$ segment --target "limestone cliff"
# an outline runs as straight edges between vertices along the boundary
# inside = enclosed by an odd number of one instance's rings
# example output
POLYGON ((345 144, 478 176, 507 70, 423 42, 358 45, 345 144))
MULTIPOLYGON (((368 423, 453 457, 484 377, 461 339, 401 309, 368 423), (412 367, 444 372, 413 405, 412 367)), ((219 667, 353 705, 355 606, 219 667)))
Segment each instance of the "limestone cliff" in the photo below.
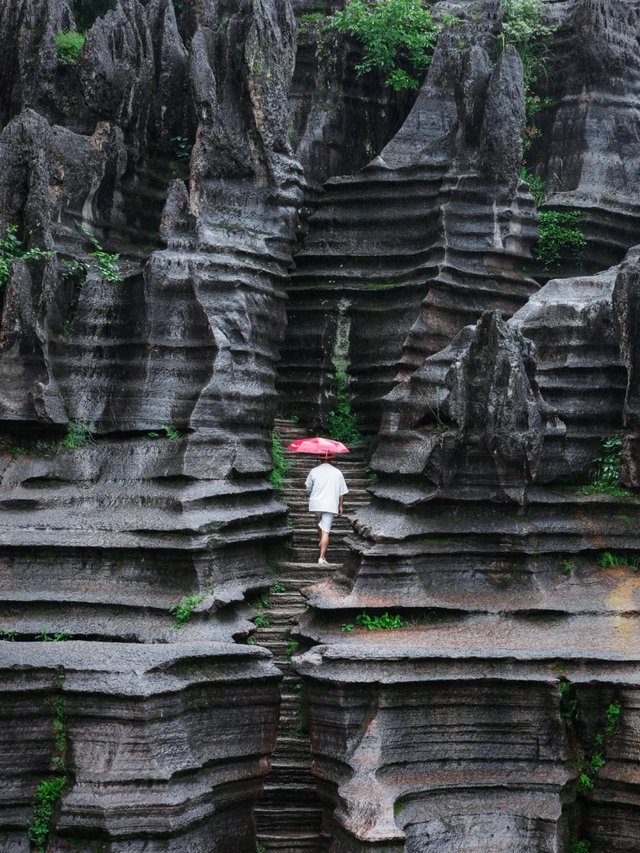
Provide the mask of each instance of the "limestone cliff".
MULTIPOLYGON (((541 13, 549 31, 532 111, 530 81, 518 50, 501 39, 508 4, 495 0, 440 0, 433 12, 450 14, 418 92, 393 93, 378 72, 358 77, 359 43, 324 27, 339 0, 106 0, 87 22, 84 4, 62 0, 5 0, 0 9, 0 238, 9 261, 0 292, 0 657, 3 775, 0 791, 0 850, 37 850, 37 803, 45 781, 59 791, 40 846, 50 851, 255 851, 255 805, 269 771, 279 717, 281 675, 262 647, 247 647, 251 594, 272 585, 271 562, 290 536, 285 505, 270 485, 270 435, 276 413, 299 416, 301 428, 326 425, 338 392, 345 392, 370 446, 370 502, 357 512, 344 565, 307 591, 309 608, 294 631, 307 652, 297 657, 322 827, 287 845, 286 828, 267 851, 353 853, 526 850, 538 853, 639 851, 639 421, 638 356, 640 97, 638 0, 544 0, 541 13), (584 235, 584 249, 549 260, 540 250, 545 215, 570 211, 584 235), (61 54, 60 34, 87 28, 72 59, 61 54)), ((302 784, 280 772, 277 796, 299 795, 302 784)))

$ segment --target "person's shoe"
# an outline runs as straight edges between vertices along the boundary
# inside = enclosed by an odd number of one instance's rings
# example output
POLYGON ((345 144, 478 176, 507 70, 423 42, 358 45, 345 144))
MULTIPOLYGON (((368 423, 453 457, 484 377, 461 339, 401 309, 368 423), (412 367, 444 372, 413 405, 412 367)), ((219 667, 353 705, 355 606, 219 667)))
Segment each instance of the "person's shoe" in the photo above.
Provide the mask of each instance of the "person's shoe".
POLYGON ((329 565, 328 561, 324 558, 323 559, 322 557, 318 559, 318 564, 321 565, 329 565))

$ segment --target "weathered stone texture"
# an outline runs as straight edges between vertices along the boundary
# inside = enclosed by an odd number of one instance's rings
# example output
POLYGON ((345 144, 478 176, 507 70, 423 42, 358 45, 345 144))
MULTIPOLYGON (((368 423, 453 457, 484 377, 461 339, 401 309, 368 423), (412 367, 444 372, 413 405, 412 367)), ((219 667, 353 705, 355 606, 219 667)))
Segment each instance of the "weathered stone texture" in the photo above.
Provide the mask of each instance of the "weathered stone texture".
POLYGON ((544 133, 531 152, 537 172, 547 179, 550 206, 559 209, 574 208, 582 211, 589 242, 587 256, 601 268, 620 261, 626 250, 640 240, 637 197, 638 171, 640 167, 640 63, 637 50, 637 34, 640 27, 640 5, 635 1, 620 3, 615 0, 573 0, 569 3, 548 3, 550 18, 561 26, 557 33, 557 52, 550 57, 549 90, 554 105, 545 114, 544 133))
POLYGON ((441 36, 429 72, 414 106, 400 130, 375 159, 356 175, 330 179, 308 223, 309 231, 297 256, 290 291, 289 324, 279 382, 291 410, 303 410, 313 400, 315 418, 324 419, 333 402, 333 373, 347 371, 354 407, 366 429, 376 430, 381 415, 379 400, 390 388, 399 368, 401 375, 448 342, 459 329, 489 307, 511 315, 537 286, 520 269, 535 234, 530 197, 518 182, 519 149, 524 115, 522 104, 513 107, 513 93, 522 99, 522 67, 514 50, 507 51, 493 73, 487 50, 493 50, 494 9, 490 8, 480 24, 465 25, 441 36), (500 120, 506 126, 500 151, 495 125, 500 120), (460 40, 471 46, 460 49, 460 40))
POLYGON ((38 780, 61 770, 51 766, 52 756, 60 754, 54 729, 55 701, 63 712, 64 768, 67 780, 49 847, 66 853, 80 846, 88 850, 161 850, 228 851, 249 850, 254 845, 250 810, 268 768, 267 756, 275 744, 279 674, 264 652, 226 644, 143 646, 70 642, 66 643, 4 643, 0 659, 3 687, 0 709, 5 773, 0 798, 0 841, 5 849, 20 849, 31 817, 31 803, 38 780))
POLYGON ((639 509, 638 326, 639 0, 548 0, 544 19, 556 25, 537 94, 552 98, 527 130, 523 65, 514 47, 499 51, 500 1, 435 3, 462 20, 443 32, 418 95, 393 96, 378 75, 355 76, 360 49, 354 40, 323 34, 321 17, 342 6, 337 0, 201 0, 176 8, 170 0, 120 0, 91 26, 77 65, 58 65, 54 34, 76 26, 65 0, 7 0, 0 9, 0 227, 14 223, 25 246, 51 253, 35 262, 14 261, 3 292, 0 325, 0 656, 3 777, 0 783, 0 848, 23 853, 38 781, 64 769, 69 780, 53 822, 50 847, 59 850, 249 852, 256 847, 252 809, 270 765, 278 712, 278 673, 263 652, 230 645, 249 631, 246 594, 270 585, 269 549, 286 538, 285 509, 268 484, 270 432, 277 409, 302 415, 303 425, 325 422, 343 380, 362 428, 375 436, 370 505, 358 511, 344 567, 307 591, 310 607, 297 630, 312 649, 300 658, 318 792, 325 808, 321 846, 331 853, 443 853, 498 850, 565 853, 581 838, 597 853, 635 850, 638 834, 639 509), (547 181, 547 209, 580 210, 588 244, 582 269, 542 270, 530 255, 538 233, 534 200, 520 174, 525 137, 527 166, 547 181), (603 438, 622 432, 621 488, 587 488, 603 438), (402 615, 406 625, 392 632, 365 632, 356 619, 364 613, 402 615), (63 765, 52 766, 54 699, 67 715, 63 765), (170 608, 186 594, 202 598, 180 629, 170 608), (586 788, 578 776, 597 754, 603 762, 586 788), (76 429, 90 434, 81 448, 61 445, 76 429), (36 635, 57 633, 74 640, 39 644, 36 635), (620 720, 607 731, 607 713, 620 706, 620 720))
MULTIPOLYGON (((38 633, 73 635, 71 643, 0 643, 20 687, 2 711, 12 732, 33 701, 49 706, 40 682, 62 671, 61 693, 68 718, 68 784, 51 833, 51 849, 71 851, 78 840, 92 850, 248 851, 256 847, 252 806, 268 770, 278 717, 278 672, 259 654, 218 644, 244 638, 251 627, 243 601, 247 592, 270 585, 269 549, 287 536, 283 506, 265 479, 271 467, 268 438, 276 409, 275 364, 285 325, 285 285, 302 194, 300 168, 289 149, 287 97, 295 56, 295 23, 289 2, 240 0, 223 10, 215 4, 196 11, 189 51, 183 43, 170 0, 123 0, 91 26, 79 64, 63 71, 55 62, 39 82, 4 101, 0 139, 0 213, 3 227, 14 222, 24 243, 52 253, 40 262, 14 262, 4 293, 0 331, 1 529, 0 586, 2 635, 33 641, 38 633), (199 597, 187 624, 179 628, 171 609, 185 594, 199 597), (80 429, 91 434, 82 447, 62 447, 64 436, 80 429), (65 84, 73 117, 67 123, 60 92, 65 84)), ((21 759, 21 738, 9 744, 0 847, 23 849, 36 785, 50 771, 47 739, 21 759)), ((34 48, 16 23, 9 34, 21 58, 34 48)), ((18 1, 6 20, 21 20, 18 1)))

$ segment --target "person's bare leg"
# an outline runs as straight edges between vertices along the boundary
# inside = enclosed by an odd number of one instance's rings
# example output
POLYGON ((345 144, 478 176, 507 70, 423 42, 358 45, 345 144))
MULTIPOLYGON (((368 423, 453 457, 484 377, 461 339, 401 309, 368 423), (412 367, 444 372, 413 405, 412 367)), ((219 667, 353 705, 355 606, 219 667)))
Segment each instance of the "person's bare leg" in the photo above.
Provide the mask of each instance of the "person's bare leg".
POLYGON ((320 544, 320 559, 324 559, 328 548, 329 542, 329 533, 321 529, 320 544))

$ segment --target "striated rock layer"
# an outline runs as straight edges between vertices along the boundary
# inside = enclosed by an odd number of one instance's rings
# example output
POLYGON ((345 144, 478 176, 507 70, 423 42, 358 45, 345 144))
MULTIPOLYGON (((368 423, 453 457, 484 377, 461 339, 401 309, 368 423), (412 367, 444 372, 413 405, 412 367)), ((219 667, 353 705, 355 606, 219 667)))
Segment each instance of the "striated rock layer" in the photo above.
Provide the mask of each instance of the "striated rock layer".
MULTIPOLYGON (((302 633, 323 644, 299 659, 306 681, 314 766, 335 832, 331 851, 381 850, 520 849, 561 852, 583 838, 598 852, 634 849, 637 826, 637 723, 640 622, 640 581, 635 572, 640 507, 634 490, 584 485, 601 437, 620 427, 625 389, 617 331, 628 340, 630 331, 612 296, 639 276, 635 250, 622 266, 593 277, 548 282, 508 323, 489 311, 389 393, 379 442, 370 464, 378 475, 370 506, 358 512, 351 556, 341 573, 308 591, 312 609, 302 633), (358 613, 374 618, 401 617, 397 630, 368 632, 358 626, 358 613)), ((634 349, 628 347, 626 363, 635 367, 634 349)), ((627 389, 628 402, 636 392, 633 382, 627 389)))
POLYGON ((10 770, 0 790, 0 844, 5 851, 30 850, 25 831, 32 818, 32 802, 38 781, 62 770, 66 781, 58 808, 55 829, 49 836, 49 850, 139 850, 248 851, 255 846, 250 808, 268 768, 268 755, 275 745, 275 726, 278 712, 280 675, 264 651, 228 644, 133 645, 71 642, 63 643, 6 643, 0 658, 3 767, 10 770))
POLYGON ((309 418, 308 402, 314 402, 313 415, 322 420, 332 407, 336 374, 347 373, 355 410, 366 430, 376 430, 381 412, 379 400, 390 388, 398 371, 405 373, 428 353, 438 351, 461 327, 489 307, 511 315, 538 286, 521 271, 535 236, 534 207, 525 185, 518 182, 524 121, 522 65, 515 51, 509 46, 493 69, 489 56, 495 49, 496 4, 488 4, 480 21, 467 21, 441 35, 429 72, 414 106, 399 132, 367 166, 355 175, 330 179, 308 223, 308 233, 298 254, 290 288, 289 324, 280 371, 280 387, 290 408, 309 418))
MULTIPOLYGON (((257 652, 246 655, 229 644, 251 628, 241 604, 247 592, 270 585, 269 551, 288 535, 284 507, 268 484, 270 429, 276 409, 275 366, 285 326, 285 287, 301 196, 301 170, 288 144, 287 94, 295 61, 295 22, 289 2, 255 0, 202 4, 183 25, 184 43, 170 0, 121 0, 91 27, 76 65, 57 63, 55 32, 74 27, 73 16, 63 0, 50 0, 32 8, 16 1, 2 7, 14 62, 4 62, 0 142, 0 215, 4 235, 13 223, 24 247, 45 252, 36 260, 15 260, 4 288, 0 334, 0 537, 1 632, 3 665, 17 684, 3 708, 6 731, 14 731, 33 705, 48 710, 37 731, 50 730, 51 699, 43 687, 58 671, 67 676, 59 689, 68 723, 65 791, 49 832, 51 849, 152 850, 248 851, 256 847, 252 807, 268 769, 278 719, 278 672, 257 652), (34 53, 33 34, 42 38, 39 74, 20 71, 34 53), (56 638, 55 649, 31 642, 38 637, 56 638)), ((8 849, 28 850, 25 828, 34 820, 33 795, 49 766, 47 738, 22 761, 23 740, 9 741, 0 829, 8 849)), ((49 768, 59 778, 61 761, 49 768)))

